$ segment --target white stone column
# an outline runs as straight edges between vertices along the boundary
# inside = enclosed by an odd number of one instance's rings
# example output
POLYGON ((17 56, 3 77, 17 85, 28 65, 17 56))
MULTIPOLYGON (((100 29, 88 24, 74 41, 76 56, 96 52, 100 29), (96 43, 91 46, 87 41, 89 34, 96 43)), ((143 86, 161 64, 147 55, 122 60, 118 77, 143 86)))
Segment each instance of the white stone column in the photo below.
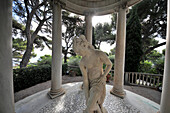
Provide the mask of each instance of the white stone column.
POLYGON ((113 88, 110 92, 110 93, 119 97, 124 98, 125 94, 124 89, 124 72, 125 56, 125 50, 126 34, 126 8, 119 8, 119 10, 117 16, 117 29, 116 46, 115 60, 114 64, 115 62, 114 69, 114 84, 113 88))
POLYGON ((86 14, 85 18, 86 26, 86 32, 85 37, 86 35, 87 40, 91 45, 92 43, 92 14, 86 14))
POLYGON ((53 21, 52 38, 52 68, 51 72, 52 70, 51 81, 51 89, 49 93, 48 93, 51 98, 55 98, 65 93, 66 92, 62 89, 61 84, 62 86, 62 37, 61 20, 61 8, 60 3, 55 3, 55 0, 54 0, 53 5, 53 21))
POLYGON ((0 3, 0 113, 13 113, 15 112, 14 107, 14 100, 13 83, 13 73, 12 68, 13 70, 12 63, 12 0, 1 0, 0 3))
POLYGON ((166 48, 165 59, 164 70, 163 83, 163 87, 161 99, 160 112, 161 113, 170 113, 170 0, 167 0, 168 4, 167 15, 167 27, 166 42, 166 48))

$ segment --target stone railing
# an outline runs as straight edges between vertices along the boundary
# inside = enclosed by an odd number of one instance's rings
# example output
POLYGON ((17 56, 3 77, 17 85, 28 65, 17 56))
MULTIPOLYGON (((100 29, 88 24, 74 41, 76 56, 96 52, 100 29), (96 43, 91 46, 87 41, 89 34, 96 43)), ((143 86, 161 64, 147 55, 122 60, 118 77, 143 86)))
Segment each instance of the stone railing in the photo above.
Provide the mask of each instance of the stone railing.
POLYGON ((126 72, 125 75, 125 84, 128 85, 134 85, 148 87, 152 88, 156 88, 162 83, 163 79, 163 75, 159 74, 150 74, 146 73, 130 72, 126 72))
POLYGON ((79 68, 79 66, 68 66, 68 68, 79 68))
MULTIPOLYGON (((146 73, 132 72, 125 72, 124 75, 124 81, 125 85, 130 85, 141 86, 145 87, 156 88, 161 84, 162 84, 163 79, 163 75, 159 74, 150 74, 146 73)), ((77 68, 77 69, 80 67, 76 66, 69 66, 70 69, 74 69, 77 68)), ((114 76, 114 70, 112 70, 108 73, 112 76, 114 76)))

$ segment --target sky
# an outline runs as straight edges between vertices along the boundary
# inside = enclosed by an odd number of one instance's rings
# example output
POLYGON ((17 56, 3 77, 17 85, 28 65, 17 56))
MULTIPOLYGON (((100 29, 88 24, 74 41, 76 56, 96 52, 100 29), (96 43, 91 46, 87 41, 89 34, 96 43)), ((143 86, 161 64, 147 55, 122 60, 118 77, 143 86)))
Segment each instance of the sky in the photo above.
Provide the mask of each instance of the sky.
MULTIPOLYGON (((164 46, 161 46, 155 49, 156 50, 160 52, 161 54, 162 52, 162 50, 166 48, 166 45, 162 45, 164 46)), ((165 39, 158 38, 154 38, 160 42, 158 43, 162 43, 166 41, 165 39)))
MULTIPOLYGON (((111 15, 106 15, 104 16, 94 16, 92 19, 92 25, 94 26, 98 23, 103 23, 108 22, 106 23, 111 23, 111 15)), ((34 63, 32 62, 37 62, 37 61, 40 57, 41 56, 47 55, 51 55, 52 53, 51 49, 50 51, 46 46, 43 51, 40 51, 40 49, 36 49, 34 50, 37 55, 35 58, 30 59, 30 62, 34 63)), ((116 46, 115 45, 114 43, 111 47, 110 44, 105 43, 107 42, 103 42, 101 43, 101 47, 100 49, 105 52, 109 53, 111 49, 112 49, 116 46)), ((163 46, 162 46, 156 49, 157 50, 160 52, 162 52, 163 49, 165 49, 165 45, 163 46)), ((159 43, 161 43, 165 41, 164 39, 157 38, 155 39, 159 40, 159 43)))
MULTIPOLYGON (((94 16, 92 19, 92 25, 94 26, 98 23, 103 23, 108 22, 106 23, 111 23, 111 15, 106 15, 104 16, 94 16)), ((37 55, 35 58, 30 59, 30 62, 34 63, 32 62, 37 62, 37 61, 40 57, 41 56, 47 55, 51 55, 52 53, 51 49, 50 51, 46 46, 43 51, 40 51, 40 49, 34 49, 34 50, 37 55)), ((105 43, 107 42, 102 42, 101 44, 101 48, 100 49, 105 52, 109 53, 111 48, 112 50, 114 47, 114 45, 110 46, 110 44, 105 43)))

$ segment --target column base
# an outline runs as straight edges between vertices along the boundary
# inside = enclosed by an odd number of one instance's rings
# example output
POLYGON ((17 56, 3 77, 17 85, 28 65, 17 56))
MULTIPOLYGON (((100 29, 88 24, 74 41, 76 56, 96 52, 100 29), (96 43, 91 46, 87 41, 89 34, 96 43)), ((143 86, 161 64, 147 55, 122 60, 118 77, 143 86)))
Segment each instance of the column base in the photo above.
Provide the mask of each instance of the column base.
POLYGON ((126 92, 124 91, 119 92, 119 91, 114 88, 109 92, 112 94, 120 98, 124 99, 126 94, 126 92))
POLYGON ((62 95, 65 94, 65 90, 62 88, 59 89, 54 91, 50 90, 48 93, 49 97, 52 99, 53 99, 62 95))

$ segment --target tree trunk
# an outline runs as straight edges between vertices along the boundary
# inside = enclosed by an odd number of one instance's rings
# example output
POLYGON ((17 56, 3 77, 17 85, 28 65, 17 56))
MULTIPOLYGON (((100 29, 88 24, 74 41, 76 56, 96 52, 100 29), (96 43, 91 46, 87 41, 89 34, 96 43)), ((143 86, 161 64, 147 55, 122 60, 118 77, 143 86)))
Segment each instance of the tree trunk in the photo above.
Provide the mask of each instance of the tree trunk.
POLYGON ((141 57, 142 60, 144 57, 145 56, 151 52, 153 50, 164 45, 166 45, 166 42, 162 42, 162 43, 156 45, 147 49, 141 57))
POLYGON ((64 53, 64 63, 67 63, 67 53, 64 53))
POLYGON ((31 53, 33 49, 33 43, 29 44, 27 44, 27 47, 22 59, 22 61, 20 63, 20 68, 26 67, 28 63, 31 56, 31 53))

